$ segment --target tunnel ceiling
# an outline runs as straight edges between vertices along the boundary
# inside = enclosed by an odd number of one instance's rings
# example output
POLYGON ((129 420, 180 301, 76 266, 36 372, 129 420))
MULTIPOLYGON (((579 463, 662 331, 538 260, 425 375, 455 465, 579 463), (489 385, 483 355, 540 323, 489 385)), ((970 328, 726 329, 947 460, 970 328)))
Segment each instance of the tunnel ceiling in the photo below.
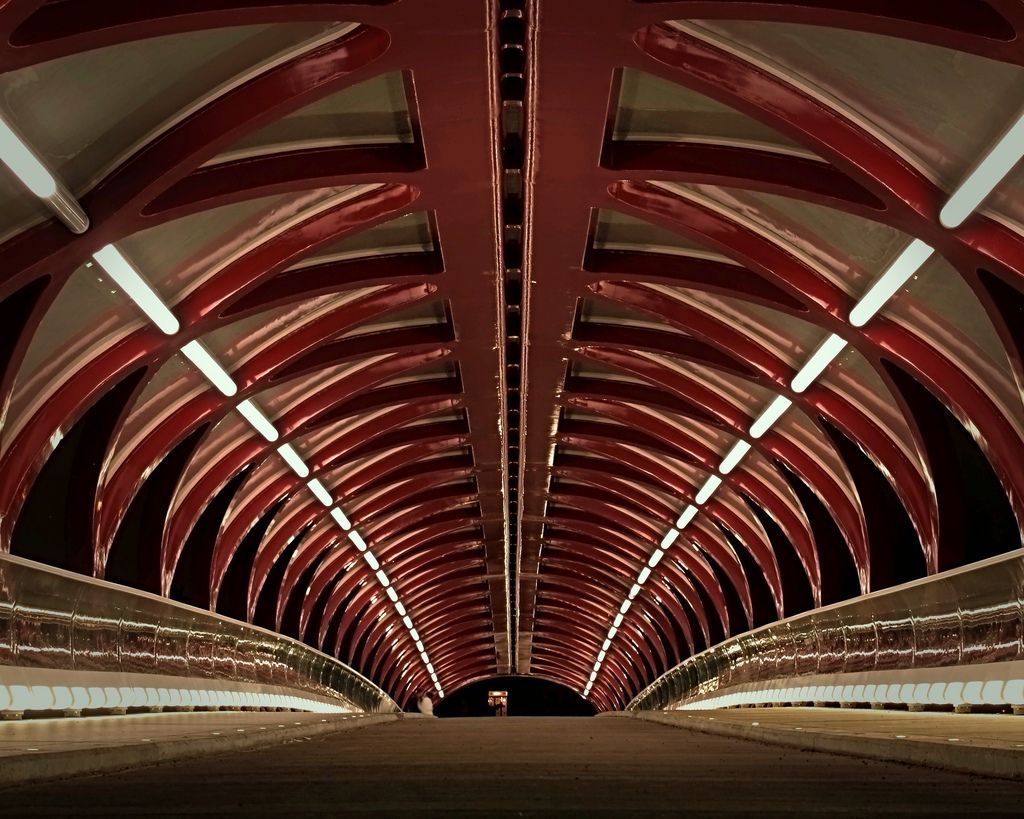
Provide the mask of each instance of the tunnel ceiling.
POLYGON ((41 200, 5 168, 0 176, 0 338, 4 353, 0 455, 0 544, 5 550, 217 610, 301 638, 361 670, 402 702, 431 685, 440 692, 492 674, 535 674, 584 691, 600 709, 620 706, 661 672, 726 636, 805 610, 1019 547, 1024 470, 1021 344, 1024 207, 1021 171, 1010 170, 973 214, 954 219, 942 209, 1024 109, 1024 7, 1014 0, 847 2, 464 0, 347 3, 171 0, 150 4, 12 0, 0 5, 0 114, 58 180, 41 200), (872 317, 850 313, 892 271, 907 273, 872 317), (134 269, 158 306, 130 283, 134 269), (805 365, 829 359, 816 379, 805 365))

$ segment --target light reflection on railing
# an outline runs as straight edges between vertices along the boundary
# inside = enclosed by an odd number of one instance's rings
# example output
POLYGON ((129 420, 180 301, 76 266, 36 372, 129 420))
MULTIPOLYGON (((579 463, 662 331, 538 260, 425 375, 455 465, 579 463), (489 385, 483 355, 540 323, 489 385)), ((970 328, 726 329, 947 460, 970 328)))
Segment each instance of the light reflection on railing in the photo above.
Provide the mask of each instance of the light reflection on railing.
POLYGON ((399 708, 385 692, 350 667, 291 638, 153 595, 55 569, 8 555, 0 555, 0 701, 0 710, 19 711, 18 702, 31 708, 52 707, 58 709, 148 707, 263 707, 304 708, 316 701, 318 710, 393 712, 399 708), (158 675, 189 680, 187 685, 126 686, 24 685, 25 669, 158 675), (5 666, 9 676, 17 672, 18 679, 4 679, 5 666), (202 680, 218 681, 204 687, 202 680))
POLYGON ((646 710, 807 701, 952 705, 990 702, 997 689, 1003 703, 1015 705, 1024 690, 1022 680, 999 673, 1012 670, 1019 675, 1019 662, 1024 661, 1024 549, 1000 557, 789 618, 730 639, 687 660, 657 679, 633 699, 628 710, 646 710), (987 675, 985 679, 900 683, 889 680, 892 672, 973 667, 987 675), (877 684, 870 681, 853 701, 853 686, 823 684, 827 676, 877 673, 877 684), (814 685, 789 684, 803 677, 816 679, 814 685))

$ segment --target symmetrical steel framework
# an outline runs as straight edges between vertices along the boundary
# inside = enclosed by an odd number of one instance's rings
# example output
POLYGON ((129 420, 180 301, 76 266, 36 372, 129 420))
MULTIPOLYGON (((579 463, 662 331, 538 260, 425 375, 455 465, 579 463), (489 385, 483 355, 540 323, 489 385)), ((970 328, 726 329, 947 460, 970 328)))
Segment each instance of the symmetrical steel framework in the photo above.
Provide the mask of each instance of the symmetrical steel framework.
POLYGON ((663 671, 731 633, 905 578, 900 561, 931 574, 971 559, 970 524, 941 502, 959 478, 914 390, 933 396, 973 436, 1017 522, 1024 519, 1024 369, 1020 360, 1024 219, 1018 174, 1011 173, 961 226, 943 227, 939 209, 1024 107, 1024 8, 1015 0, 742 2, 738 0, 367 0, 361 3, 167 0, 156 4, 0 1, 0 115, 59 180, 59 195, 39 201, 11 175, 1 177, 0 547, 267 622, 351 663, 403 703, 433 683, 417 640, 421 637, 446 692, 489 673, 535 673, 586 691, 602 709, 621 706, 663 671), (158 331, 92 257, 113 242, 177 318, 171 335, 158 331), (915 238, 936 251, 875 318, 855 328, 850 309, 915 238), (31 527, 59 483, 86 513, 84 527, 59 546, 34 544, 31 527), (306 486, 317 477, 372 548, 419 632, 410 632, 359 550, 306 486), (199 340, 239 386, 235 396, 218 393, 180 354, 199 340), (829 333, 848 342, 834 363, 805 390, 792 377, 829 333), (894 525, 865 487, 869 472, 906 513, 908 540, 885 539, 894 525), (724 480, 674 542, 664 537, 713 475, 724 480), (246 399, 271 419, 280 438, 269 442, 234 411, 246 399), (793 405, 764 436, 750 436, 751 424, 777 395, 793 405), (311 470, 301 479, 277 453, 289 443, 311 470), (721 461, 742 440, 752 448, 731 471, 721 461), (56 462, 72 465, 58 481, 45 472, 56 462))

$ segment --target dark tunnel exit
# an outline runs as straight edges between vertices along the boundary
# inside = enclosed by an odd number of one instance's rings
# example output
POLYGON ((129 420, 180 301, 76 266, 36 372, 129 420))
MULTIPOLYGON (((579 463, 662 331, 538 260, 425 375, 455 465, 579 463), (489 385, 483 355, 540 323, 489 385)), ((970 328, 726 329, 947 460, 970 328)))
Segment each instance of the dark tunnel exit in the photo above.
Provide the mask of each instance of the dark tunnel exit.
POLYGON ((543 678, 528 676, 495 676, 475 681, 455 691, 435 706, 434 712, 437 717, 494 717, 496 708, 488 705, 488 692, 497 690, 508 691, 507 716, 593 716, 596 712, 595 708, 569 687, 543 678))

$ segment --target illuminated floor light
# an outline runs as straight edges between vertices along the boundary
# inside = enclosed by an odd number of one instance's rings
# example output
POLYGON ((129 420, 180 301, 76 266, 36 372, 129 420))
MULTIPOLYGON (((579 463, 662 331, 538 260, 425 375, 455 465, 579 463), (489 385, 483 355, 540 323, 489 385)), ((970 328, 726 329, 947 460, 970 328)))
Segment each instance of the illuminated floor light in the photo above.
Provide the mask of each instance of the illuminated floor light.
POLYGON ((307 486, 315 497, 325 506, 331 506, 334 502, 333 497, 319 479, 314 478, 307 483, 307 486))
POLYGON ((813 382, 845 348, 847 344, 845 339, 833 333, 820 345, 794 377, 791 384, 791 389, 795 392, 800 393, 807 389, 813 382))
POLYGON ((701 505, 708 501, 722 483, 722 479, 716 475, 710 475, 695 497, 695 504, 701 505))
POLYGON ((198 340, 193 340, 182 347, 181 351, 220 392, 229 397, 234 395, 237 391, 237 386, 231 377, 198 340))
POLYGON ((765 434, 774 424, 789 408, 792 404, 791 400, 784 396, 778 395, 772 402, 753 423, 750 429, 750 436, 755 439, 759 438, 765 434))
POLYGON ((946 228, 957 228, 984 200, 1005 177, 1024 154, 1024 114, 1021 114, 1006 132, 957 188, 940 212, 939 221, 946 228))
POLYGON ((336 507, 331 510, 330 515, 338 524, 343 530, 347 531, 352 528, 352 524, 344 513, 339 507, 336 507))
POLYGON ((259 433, 269 442, 273 442, 277 440, 279 436, 277 429, 273 425, 257 407, 249 399, 245 399, 237 405, 236 409, 250 424, 259 433))
POLYGON ((859 327, 867 323, 932 255, 934 249, 920 240, 914 240, 889 266, 861 298, 851 311, 849 318, 850 324, 859 327))
POLYGON ((278 452, 291 469, 301 478, 307 477, 310 472, 309 468, 295 450, 291 444, 284 444, 278 448, 278 452))
POLYGON ((180 323, 174 315, 136 269, 113 244, 108 244, 92 255, 95 260, 124 292, 161 331, 167 335, 174 335, 180 330, 180 323))
POLYGON ((746 441, 741 439, 736 442, 724 458, 719 468, 720 474, 727 475, 732 471, 746 455, 751 450, 751 444, 746 441))

